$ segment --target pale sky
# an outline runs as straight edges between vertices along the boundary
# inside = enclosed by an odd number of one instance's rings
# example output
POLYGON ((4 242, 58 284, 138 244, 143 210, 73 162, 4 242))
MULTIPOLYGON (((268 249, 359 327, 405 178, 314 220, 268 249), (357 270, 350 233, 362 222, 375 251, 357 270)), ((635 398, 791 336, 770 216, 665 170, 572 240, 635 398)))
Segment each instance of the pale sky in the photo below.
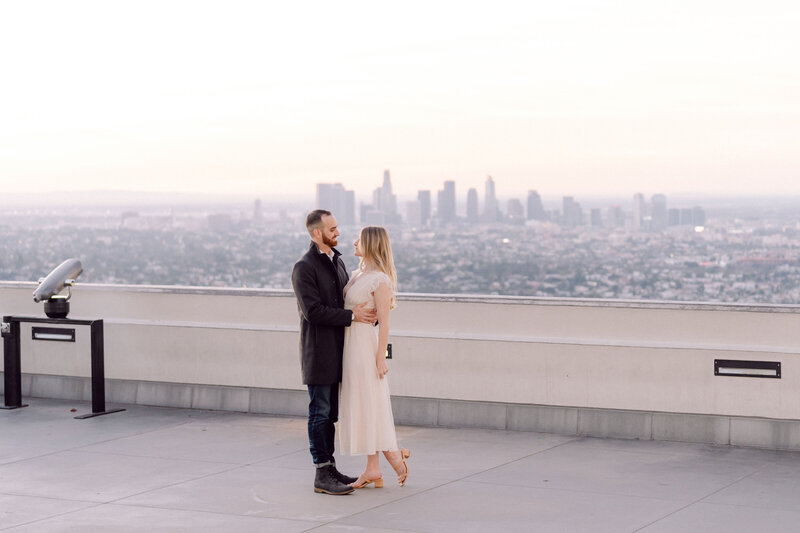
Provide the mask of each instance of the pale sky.
POLYGON ((455 179, 460 195, 475 186, 482 194, 485 175, 493 175, 500 195, 536 189, 543 194, 653 193, 800 194, 800 1, 610 1, 358 2, 104 1, 6 2, 0 8, 0 191, 109 190, 234 193, 279 197, 290 192, 313 194, 316 182, 339 182, 364 194, 381 184, 383 169, 390 168, 396 192, 407 195, 419 189, 439 189, 445 179, 455 179))

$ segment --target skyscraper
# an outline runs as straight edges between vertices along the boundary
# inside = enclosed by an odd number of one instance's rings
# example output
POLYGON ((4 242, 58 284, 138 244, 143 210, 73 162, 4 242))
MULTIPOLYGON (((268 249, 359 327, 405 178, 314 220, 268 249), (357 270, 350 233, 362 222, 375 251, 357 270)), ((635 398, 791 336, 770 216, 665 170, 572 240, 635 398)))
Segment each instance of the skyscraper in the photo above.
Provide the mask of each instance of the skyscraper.
POLYGON ((438 218, 441 223, 453 223, 456 219, 456 206, 455 181, 450 180, 444 182, 444 189, 438 192, 437 215, 438 218))
POLYGON ((406 202, 406 217, 405 221, 407 226, 414 228, 419 228, 423 226, 421 212, 421 202, 418 200, 414 200, 406 202))
POLYGON ((316 205, 318 209, 324 209, 332 212, 337 219, 338 225, 355 225, 355 210, 354 191, 347 191, 341 183, 332 184, 322 183, 318 183, 316 194, 316 205))
POLYGON ((525 219, 525 214, 523 205, 521 200, 517 198, 508 199, 506 212, 507 216, 507 221, 511 223, 519 224, 524 223, 525 219))
POLYGON ((541 197, 536 190, 531 190, 528 192, 527 203, 527 220, 546 220, 547 216, 542 203, 541 197))
POLYGON ((681 210, 677 208, 669 208, 668 211, 668 226, 679 226, 681 222, 680 220, 681 216, 681 210))
POLYGON ((698 226, 705 226, 706 221, 706 217, 705 212, 703 208, 698 206, 692 207, 692 224, 697 227, 698 226))
POLYGON ((562 224, 566 227, 576 227, 583 224, 583 213, 580 204, 574 200, 573 196, 564 196, 563 201, 562 224))
POLYGON ((633 231, 640 231, 643 229, 643 225, 645 214, 645 203, 644 194, 638 193, 634 195, 632 226, 633 231))
POLYGON ((667 227, 668 223, 668 214, 666 196, 662 194, 654 194, 651 199, 651 229, 654 231, 661 231, 667 227))
POLYGON ((496 222, 499 218, 499 214, 495 190, 495 184, 493 179, 489 174, 485 183, 485 196, 484 203, 483 220, 486 222, 496 222))
POLYGON ((467 220, 472 223, 475 223, 479 221, 478 193, 475 188, 469 188, 467 196, 467 220))
POLYGON ((592 208, 590 212, 590 222, 592 227, 602 227, 603 223, 602 222, 602 214, 600 208, 592 208))
POLYGON ((625 224, 625 214, 621 206, 615 204, 609 207, 608 221, 611 225, 617 227, 623 227, 625 224))
POLYGON ((383 176, 383 183, 381 189, 379 209, 385 213, 390 214, 397 214, 397 204, 396 195, 394 195, 390 175, 390 171, 386 169, 383 176))
POLYGON ((355 225, 356 223, 355 215, 356 211, 355 191, 351 190, 345 190, 344 205, 344 217, 342 221, 342 225, 355 225))
POLYGON ((421 226, 428 226, 431 216, 431 190, 419 190, 418 193, 418 199, 420 206, 421 226))
POLYGON ((390 172, 387 168, 384 172, 382 185, 373 191, 373 203, 372 210, 381 214, 386 223, 400 223, 400 218, 397 209, 397 201, 396 197, 393 193, 390 174, 390 172))

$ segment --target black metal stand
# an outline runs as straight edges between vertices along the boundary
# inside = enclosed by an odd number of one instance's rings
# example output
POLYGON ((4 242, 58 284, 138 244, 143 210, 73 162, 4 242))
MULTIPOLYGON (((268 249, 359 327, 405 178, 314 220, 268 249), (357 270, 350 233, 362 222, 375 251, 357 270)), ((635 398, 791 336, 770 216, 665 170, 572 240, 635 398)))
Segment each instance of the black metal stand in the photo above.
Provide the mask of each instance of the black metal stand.
POLYGON ((22 404, 21 385, 20 342, 20 329, 19 322, 9 320, 14 317, 4 317, 3 321, 10 324, 10 332, 3 334, 4 348, 4 405, 0 407, 7 410, 27 407, 27 404, 22 404))
POLYGON ((84 419, 124 411, 120 408, 107 410, 105 406, 104 355, 104 339, 103 320, 81 320, 7 316, 2 321, 10 325, 10 330, 8 334, 4 334, 4 367, 5 405, 2 409, 14 409, 28 406, 21 403, 20 324, 24 322, 69 325, 90 325, 91 345, 91 376, 92 398, 92 413, 73 417, 77 419, 84 419))

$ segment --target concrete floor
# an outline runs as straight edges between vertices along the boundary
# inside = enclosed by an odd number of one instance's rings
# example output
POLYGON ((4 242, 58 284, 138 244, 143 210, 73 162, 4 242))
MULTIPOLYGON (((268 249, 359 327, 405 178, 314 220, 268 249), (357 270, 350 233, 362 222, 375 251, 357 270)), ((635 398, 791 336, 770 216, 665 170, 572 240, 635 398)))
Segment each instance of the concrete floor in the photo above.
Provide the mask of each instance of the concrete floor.
MULTIPOLYGON (((232 413, 126 406, 127 411, 87 420, 74 420, 73 415, 91 411, 87 403, 26 398, 31 407, 0 413, 0 531, 27 532, 191 531, 282 532, 406 531, 425 532, 469 531, 648 532, 800 531, 800 454, 677 443, 578 438, 545 434, 467 429, 398 428, 401 444, 412 449, 409 483, 402 488, 390 482, 391 468, 383 462, 387 485, 382 489, 367 488, 343 497, 314 494, 304 419, 271 417, 232 413)), ((363 458, 340 457, 339 469, 356 475, 362 467, 363 458)))

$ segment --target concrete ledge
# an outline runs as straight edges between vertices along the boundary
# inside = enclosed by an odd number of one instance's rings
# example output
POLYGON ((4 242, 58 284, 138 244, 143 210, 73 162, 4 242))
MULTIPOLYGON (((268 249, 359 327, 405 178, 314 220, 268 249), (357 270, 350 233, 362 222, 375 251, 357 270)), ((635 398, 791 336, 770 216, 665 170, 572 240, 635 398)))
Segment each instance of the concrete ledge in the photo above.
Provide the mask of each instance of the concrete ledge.
POLYGON ((191 406, 195 409, 204 409, 246 412, 250 410, 250 399, 251 395, 249 390, 243 388, 216 386, 193 386, 191 406))
MULTIPOLYGON (((399 301, 479 303, 552 306, 635 308, 715 310, 800 314, 800 306, 788 304, 732 303, 713 302, 583 298, 514 296, 506 295, 420 293, 401 293, 396 296, 399 301)), ((104 284, 80 283, 81 291, 94 292, 148 293, 182 295, 254 297, 264 297, 294 299, 294 292, 290 289, 266 289, 193 286, 104 284)), ((37 282, 9 281, 0 281, 0 289, 23 289, 32 291, 37 287, 37 282)))
POLYGON ((610 438, 629 438, 649 441, 652 437, 652 417, 653 413, 640 411, 605 410, 600 409, 578 409, 578 428, 577 435, 610 438))
POLYGON ((437 400, 428 398, 400 397, 391 397, 393 413, 396 423, 406 425, 434 427, 438 425, 438 420, 439 404, 437 400))
POLYGON ((741 446, 788 450, 800 450, 800 422, 795 421, 763 419, 735 418, 731 421, 731 445, 741 446))
POLYGON ((507 429, 507 405, 498 403, 444 400, 437 400, 438 410, 437 426, 452 427, 503 429, 507 429))
POLYGON ((270 414, 290 416, 300 416, 305 417, 308 413, 308 394, 306 390, 265 389, 250 389, 250 412, 262 414, 270 414))
POLYGON ((663 413, 654 413, 652 422, 653 440, 688 442, 694 442, 721 445, 731 444, 730 432, 731 428, 731 417, 726 417, 699 415, 663 413))
POLYGON ((57 376, 47 375, 25 375, 23 378, 22 388, 23 396, 42 397, 55 399, 91 401, 91 382, 89 378, 57 376))
POLYGON ((578 434, 578 408, 544 406, 538 405, 526 405, 508 404, 507 429, 521 431, 529 431, 570 435, 578 434))
POLYGON ((163 383, 155 382, 142 382, 138 384, 136 396, 136 404, 152 406, 174 407, 181 408, 191 408, 192 392, 194 386, 186 384, 163 383))
MULTIPOLYGON (((433 427, 482 428, 553 433, 561 435, 686 442, 800 451, 800 420, 791 420, 571 407, 511 404, 409 397, 393 397, 391 402, 397 424, 433 427)), ((306 417, 308 399, 306 391, 120 380, 106 379, 106 402, 111 403, 232 411, 306 417)), ((91 401, 90 378, 33 374, 22 374, 22 396, 91 401)), ((3 385, 0 372, 0 392, 3 385)))
POLYGON ((137 403, 137 397, 138 383, 133 381, 115 380, 106 380, 106 401, 112 403, 135 404, 137 403))

